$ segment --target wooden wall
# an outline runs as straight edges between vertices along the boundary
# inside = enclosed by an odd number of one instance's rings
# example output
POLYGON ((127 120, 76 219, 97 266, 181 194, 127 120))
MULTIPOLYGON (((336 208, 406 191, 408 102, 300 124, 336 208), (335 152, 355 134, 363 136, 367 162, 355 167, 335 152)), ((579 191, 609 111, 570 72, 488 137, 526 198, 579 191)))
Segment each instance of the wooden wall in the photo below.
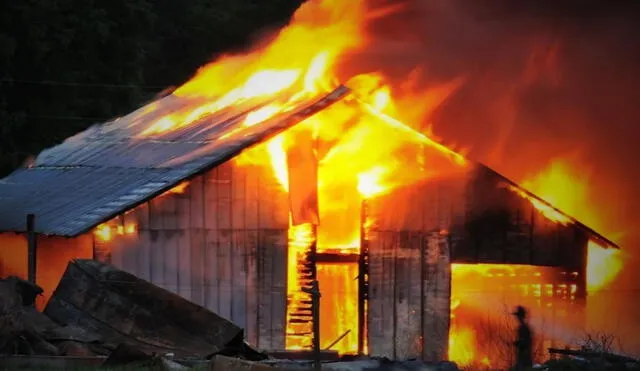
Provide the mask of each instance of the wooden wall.
POLYGON ((509 189, 507 181, 499 175, 480 165, 450 177, 426 181, 419 185, 402 189, 371 202, 373 215, 384 228, 397 231, 417 230, 430 232, 445 231, 450 235, 452 263, 520 264, 557 267, 580 271, 586 266, 586 246, 588 238, 586 231, 573 225, 564 225, 551 221, 535 209, 530 202, 509 189))
POLYGON ((438 361, 446 358, 449 326, 451 273, 447 240, 437 234, 414 231, 374 231, 370 233, 369 267, 368 340, 370 355, 383 356, 396 359, 421 358, 427 360, 438 361))
POLYGON ((482 166, 477 166, 414 186, 401 189, 387 195, 368 201, 368 212, 375 222, 370 235, 369 313, 368 324, 370 350, 372 354, 401 358, 420 356, 425 359, 441 359, 446 356, 449 328, 451 277, 450 263, 473 263, 514 264, 561 267, 570 272, 578 272, 580 277, 578 296, 584 298, 587 236, 586 232, 579 227, 554 223, 534 209, 530 202, 507 188, 508 183, 503 177, 482 166))
POLYGON ((116 266, 178 294, 217 313, 245 329, 246 340, 261 348, 284 348, 285 342, 287 237, 288 221, 287 197, 273 177, 261 168, 250 166, 236 166, 231 163, 225 163, 203 175, 193 179, 182 193, 169 193, 155 198, 122 217, 120 221, 125 230, 132 224, 137 225, 137 233, 121 235, 106 243, 97 243, 96 250, 98 259, 107 260, 116 266))

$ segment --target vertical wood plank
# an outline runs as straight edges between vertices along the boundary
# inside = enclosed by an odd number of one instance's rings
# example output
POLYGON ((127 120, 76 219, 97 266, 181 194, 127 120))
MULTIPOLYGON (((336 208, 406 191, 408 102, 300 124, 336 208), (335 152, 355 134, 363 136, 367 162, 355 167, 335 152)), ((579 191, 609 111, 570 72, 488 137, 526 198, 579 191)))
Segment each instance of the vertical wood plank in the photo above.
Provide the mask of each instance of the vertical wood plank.
POLYGON ((119 239, 122 245, 122 269, 135 275, 139 275, 138 268, 138 254, 137 250, 138 242, 137 233, 128 233, 127 228, 128 226, 137 224, 137 219, 135 213, 128 213, 121 216, 121 224, 119 227, 118 232, 122 234, 119 239))
POLYGON ((232 307, 232 283, 233 277, 231 272, 233 249, 231 231, 228 229, 218 231, 217 270, 217 278, 216 276, 218 291, 218 314, 227 319, 231 319, 232 307))
POLYGON ((193 184, 189 183, 183 194, 177 195, 176 203, 176 211, 178 219, 177 223, 178 232, 176 236, 177 252, 176 268, 177 272, 177 290, 178 294, 187 299, 192 301, 192 293, 193 289, 191 281, 192 280, 191 257, 191 227, 191 200, 190 202, 193 184))
POLYGON ((259 288, 258 263, 258 230, 248 230, 245 241, 247 254, 246 281, 246 328, 245 326, 246 340, 251 344, 258 345, 258 322, 259 288))
POLYGON ((150 231, 150 220, 149 216, 150 208, 149 203, 145 203, 139 207, 134 211, 137 221, 137 227, 136 225, 138 242, 137 249, 137 259, 138 265, 137 270, 139 277, 145 280, 151 281, 152 264, 151 257, 152 245, 150 231))
POLYGON ((215 168, 205 175, 204 182, 204 193, 206 209, 204 213, 205 231, 205 237, 204 266, 203 270, 204 280, 204 299, 207 308, 217 312, 219 308, 219 290, 218 267, 218 250, 219 246, 218 231, 219 212, 218 207, 219 171, 215 168))
POLYGON ((382 293, 383 268, 382 263, 382 246, 384 238, 384 232, 374 231, 370 231, 369 248, 369 294, 367 320, 368 335, 367 342, 369 345, 369 354, 378 356, 381 352, 380 347, 384 340, 383 336, 382 311, 383 302, 382 293))
POLYGON ((164 269, 165 239, 162 230, 163 226, 162 222, 160 205, 161 201, 158 199, 154 199, 149 202, 150 208, 149 213, 150 231, 150 239, 151 243, 150 248, 151 275, 150 273, 151 282, 161 287, 164 287, 164 269))
POLYGON ((390 233, 384 242, 383 246, 382 255, 383 271, 381 289, 381 297, 383 301, 382 308, 382 338, 386 340, 380 346, 380 356, 385 356, 393 359, 394 351, 394 340, 395 322, 394 317, 395 313, 394 300, 394 267, 394 257, 395 233, 390 233))
POLYGON ((245 239, 246 265, 246 286, 245 301, 246 325, 245 329, 246 339, 250 344, 258 345, 258 307, 259 303, 258 266, 258 250, 259 246, 258 239, 259 222, 260 192, 260 173, 261 169, 257 167, 251 167, 247 172, 246 176, 245 199, 245 226, 246 230, 245 239))
POLYGON ((209 266, 206 261, 206 252, 207 248, 206 239, 206 233, 204 229, 200 228, 193 228, 190 230, 189 237, 190 262, 191 276, 190 274, 191 301, 207 308, 207 304, 204 298, 205 296, 205 275, 204 268, 209 266))
POLYGON ((230 255, 229 275, 230 285, 230 317, 233 322, 244 328, 246 327, 246 275, 246 252, 245 248, 246 218, 245 199, 246 201, 246 177, 247 169, 243 167, 233 166, 231 173, 231 184, 230 205, 232 240, 230 255))
POLYGON ((217 230, 206 230, 205 268, 205 284, 205 290, 204 288, 206 307, 209 309, 219 314, 218 311, 219 310, 220 288, 218 260, 219 239, 217 230))
POLYGON ((395 249, 396 253, 394 288, 395 295, 394 300, 396 309, 395 316, 395 327, 394 336, 395 354, 397 358, 402 359, 411 358, 411 351, 414 340, 412 333, 414 329, 410 328, 409 287, 410 287, 408 259, 410 255, 410 244, 408 232, 399 232, 399 242, 395 249))
POLYGON ((233 232, 233 241, 231 254, 230 277, 231 290, 230 294, 231 298, 231 320, 242 328, 246 328, 246 303, 247 281, 246 263, 247 259, 245 235, 246 237, 246 232, 237 230, 233 232))
POLYGON ((272 265, 273 267, 273 250, 272 239, 270 235, 272 232, 262 229, 259 233, 258 260, 257 262, 258 268, 259 297, 258 312, 258 338, 257 343, 259 348, 266 349, 274 349, 271 337, 272 319, 272 310, 271 291, 273 284, 272 265))
POLYGON ((286 320, 287 286, 287 251, 288 237, 286 229, 285 231, 277 231, 274 235, 274 244, 275 250, 273 253, 274 258, 273 265, 273 283, 271 295, 272 313, 272 345, 277 349, 284 349, 285 345, 286 320))
POLYGON ((205 198, 207 173, 193 179, 189 188, 189 207, 190 221, 189 242, 190 272, 191 300, 196 303, 206 307, 206 303, 204 298, 206 251, 205 214, 208 206, 205 198))
POLYGON ((450 319, 450 304, 451 276, 449 252, 449 247, 447 237, 438 233, 431 233, 428 237, 424 266, 427 271, 425 275, 426 281, 424 285, 425 289, 424 300, 425 305, 423 322, 425 327, 423 331, 425 335, 424 343, 423 358, 428 361, 436 361, 447 355, 450 319))

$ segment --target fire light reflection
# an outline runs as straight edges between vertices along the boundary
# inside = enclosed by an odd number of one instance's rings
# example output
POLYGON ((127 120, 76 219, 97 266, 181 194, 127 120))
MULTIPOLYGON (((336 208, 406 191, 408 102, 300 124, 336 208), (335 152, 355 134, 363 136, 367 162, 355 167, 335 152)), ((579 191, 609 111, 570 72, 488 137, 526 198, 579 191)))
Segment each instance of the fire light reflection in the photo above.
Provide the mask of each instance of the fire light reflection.
POLYGON ((578 272, 563 272, 558 268, 550 268, 514 265, 468 264, 453 264, 452 272, 451 332, 449 342, 449 358, 462 366, 468 367, 501 369, 509 367, 513 356, 511 344, 514 337, 515 323, 509 312, 517 305, 524 305, 530 310, 532 325, 536 333, 536 343, 533 348, 539 361, 545 356, 544 348, 551 346, 563 346, 569 342, 584 318, 583 300, 578 295, 580 280, 578 272))

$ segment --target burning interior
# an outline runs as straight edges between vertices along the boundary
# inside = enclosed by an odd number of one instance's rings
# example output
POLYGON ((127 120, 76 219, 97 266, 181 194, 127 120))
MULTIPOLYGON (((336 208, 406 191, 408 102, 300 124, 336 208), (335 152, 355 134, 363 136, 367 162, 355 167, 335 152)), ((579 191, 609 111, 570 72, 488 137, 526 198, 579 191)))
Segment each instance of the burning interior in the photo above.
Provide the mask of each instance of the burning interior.
MULTIPOLYGON (((471 161, 462 153, 416 130, 462 81, 408 93, 387 84, 383 73, 337 76, 342 55, 364 43, 363 22, 391 10, 368 11, 361 2, 310 1, 300 8, 293 20, 271 43, 247 55, 226 57, 202 69, 193 79, 170 94, 112 122, 92 128, 39 155, 32 167, 21 169, 3 181, 0 208, 21 211, 0 216, 2 231, 24 232, 23 216, 36 215, 35 234, 85 238, 73 250, 111 263, 211 309, 245 328, 248 341, 262 348, 311 348, 311 303, 305 289, 317 278, 321 292, 321 345, 346 353, 364 353, 398 358, 451 359, 463 364, 478 363, 495 364, 502 360, 490 346, 504 341, 481 338, 503 323, 487 317, 501 305, 520 303, 536 308, 534 314, 564 326, 568 317, 580 324, 588 286, 588 253, 617 246, 591 229, 483 165, 471 161), (291 45, 314 45, 290 55, 291 45), (73 202, 85 196, 96 202, 73 202), (58 184, 48 192, 37 191, 58 184)), ((23 253, 28 246, 26 239, 15 242, 23 253)), ((545 341, 564 341, 550 332, 545 341)))

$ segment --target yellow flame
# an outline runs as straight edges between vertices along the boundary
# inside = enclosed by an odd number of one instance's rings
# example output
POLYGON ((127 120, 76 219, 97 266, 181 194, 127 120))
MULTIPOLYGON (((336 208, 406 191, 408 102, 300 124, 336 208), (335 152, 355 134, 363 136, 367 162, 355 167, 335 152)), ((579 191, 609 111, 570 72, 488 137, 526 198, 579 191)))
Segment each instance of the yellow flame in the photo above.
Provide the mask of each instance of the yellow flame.
POLYGON ((588 291, 593 292, 608 286, 623 268, 623 261, 620 250, 611 248, 604 248, 596 241, 590 240, 588 244, 587 282, 587 287, 588 291))
POLYGON ((97 227, 96 228, 94 232, 96 236, 100 238, 100 240, 105 241, 105 242, 111 240, 112 236, 112 230, 110 226, 105 224, 102 224, 97 227))
POLYGON ((476 344, 474 331, 469 328, 452 328, 449 337, 449 352, 448 356, 449 360, 454 362, 463 367, 471 365, 476 358, 475 351, 476 344))
POLYGON ((267 120, 277 114, 281 109, 279 105, 271 104, 251 112, 246 116, 245 120, 243 125, 246 127, 250 127, 263 122, 267 120))

